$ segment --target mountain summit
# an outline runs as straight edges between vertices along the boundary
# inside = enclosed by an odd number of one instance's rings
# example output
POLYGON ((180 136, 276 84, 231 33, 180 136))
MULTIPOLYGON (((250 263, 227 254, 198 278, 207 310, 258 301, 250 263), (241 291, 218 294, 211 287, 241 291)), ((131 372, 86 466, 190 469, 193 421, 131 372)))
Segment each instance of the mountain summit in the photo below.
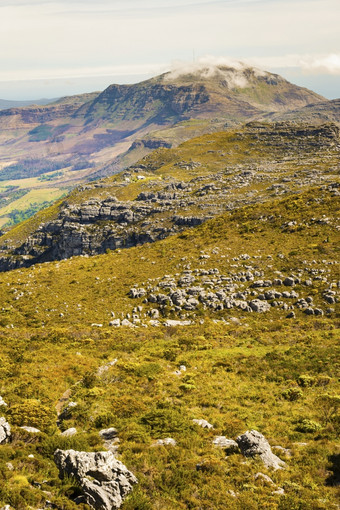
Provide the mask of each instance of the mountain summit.
POLYGON ((116 126, 123 124, 135 128, 137 122, 140 127, 150 124, 163 125, 191 118, 209 119, 213 117, 223 118, 230 121, 238 122, 258 116, 266 112, 283 112, 323 101, 323 97, 309 90, 292 84, 278 75, 256 69, 239 63, 236 67, 224 65, 200 65, 182 66, 156 77, 134 85, 111 85, 91 103, 83 106, 78 113, 84 115, 89 123, 102 119, 109 120, 116 126))

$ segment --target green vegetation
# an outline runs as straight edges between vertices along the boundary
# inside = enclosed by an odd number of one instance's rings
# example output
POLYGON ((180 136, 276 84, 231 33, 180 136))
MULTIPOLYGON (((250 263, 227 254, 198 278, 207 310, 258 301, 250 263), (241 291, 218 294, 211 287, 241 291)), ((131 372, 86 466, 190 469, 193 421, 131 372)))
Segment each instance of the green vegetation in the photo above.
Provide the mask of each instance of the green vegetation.
MULTIPOLYGON (((13 429, 10 443, 0 445, 0 506, 8 504, 19 510, 44 507, 47 499, 63 510, 86 510, 86 505, 73 503, 80 490, 73 479, 60 480, 52 457, 56 448, 95 451, 106 449, 98 431, 115 426, 119 436, 118 456, 140 481, 123 505, 122 510, 180 509, 225 510, 338 510, 339 489, 339 297, 339 233, 336 220, 339 215, 336 168, 338 157, 337 148, 315 146, 314 138, 304 144, 300 140, 281 141, 268 137, 256 142, 247 130, 216 133, 190 140, 174 150, 158 149, 139 162, 146 178, 140 183, 132 169, 129 184, 119 175, 108 178, 99 185, 75 190, 66 199, 70 205, 115 194, 120 200, 133 200, 143 191, 163 189, 173 178, 185 181, 222 172, 239 186, 243 165, 257 173, 258 180, 232 190, 240 200, 238 207, 215 217, 201 225, 155 243, 114 251, 95 257, 75 257, 0 274, 0 394, 8 405, 0 408, 13 429), (270 299, 270 310, 261 314, 237 308, 215 310, 200 303, 196 311, 177 309, 144 300, 149 294, 132 299, 129 295, 131 287, 144 288, 150 293, 158 284, 172 278, 176 281, 189 270, 206 292, 213 292, 212 275, 217 275, 241 293, 246 289, 263 302, 266 288, 251 287, 245 276, 250 270, 259 279, 272 281, 294 275, 294 297, 287 297, 288 309, 270 299), (264 434, 276 454, 286 462, 286 469, 273 472, 257 460, 236 453, 226 456, 224 449, 213 446, 214 437, 223 435, 231 439, 252 428, 264 434), (287 185, 287 192, 279 194, 268 184, 264 169, 287 185), (323 313, 310 315, 296 304, 303 297, 323 313), (113 317, 133 321, 138 312, 139 319, 130 327, 108 326, 113 317), (57 415, 70 401, 78 403, 57 427, 57 415), (163 326, 166 318, 193 320, 189 326, 163 326), (203 430, 193 420, 205 419, 215 428, 203 430), (159 311, 159 327, 150 325, 153 310, 159 311), (157 445, 157 440, 172 437, 177 445, 157 445), (78 433, 68 438, 60 433, 74 426, 78 433), (316 171, 322 182, 311 183, 310 172, 316 171), (35 426, 42 432, 31 434, 21 426, 35 426), (261 201, 253 202, 251 192, 263 193, 261 201), (260 472, 271 477, 273 484, 256 476, 260 472), (209 275, 210 281, 198 280, 199 272, 209 275), (287 317, 294 305, 294 317, 287 317)), ((57 217, 62 204, 61 200, 5 234, 2 242, 18 246, 43 223, 57 217)), ((271 285, 282 293, 293 289, 280 283, 271 285)), ((167 299, 171 288, 161 290, 167 299)))
POLYGON ((63 172, 59 171, 51 173, 47 174, 44 174, 38 177, 38 180, 42 182, 48 181, 52 181, 63 175, 63 172))
POLYGON ((25 179, 29 177, 36 177, 43 174, 64 168, 69 164, 65 161, 61 161, 49 160, 44 158, 42 159, 31 158, 29 159, 25 159, 17 163, 8 166, 1 170, 0 175, 0 181, 14 180, 25 179))
POLYGON ((9 221, 8 219, 7 223, 3 226, 7 228, 22 222, 31 217, 39 211, 48 207, 52 205, 53 201, 46 201, 39 203, 32 203, 27 209, 23 210, 19 210, 15 209, 8 213, 9 221))
MULTIPOLYGON (((133 285, 181 271, 186 267, 217 268, 224 274, 233 274, 234 257, 248 253, 251 260, 241 262, 242 267, 256 263, 257 269, 273 279, 276 271, 294 272, 303 265, 318 270, 327 269, 328 282, 337 282, 338 266, 334 263, 338 254, 337 237, 331 225, 310 222, 312 217, 336 216, 337 205, 324 189, 314 188, 302 194, 273 200, 265 204, 254 204, 216 218, 196 228, 156 243, 91 258, 81 257, 0 274, 1 395, 8 404, 1 412, 13 426, 12 443, 0 446, 1 504, 10 504, 18 509, 39 508, 47 498, 62 508, 72 510, 78 508, 71 500, 78 490, 70 479, 60 480, 52 458, 55 448, 96 451, 104 448, 98 433, 101 428, 116 426, 119 437, 119 457, 138 478, 139 483, 121 509, 154 508, 174 509, 183 508, 258 510, 263 508, 283 510, 297 509, 336 510, 339 491, 336 486, 339 424, 339 324, 335 313, 321 317, 309 317, 302 313, 291 322, 280 309, 267 314, 248 314, 236 309, 215 315, 207 309, 199 318, 205 323, 180 328, 113 328, 108 326, 112 309, 118 317, 130 313, 133 306, 149 307, 140 300, 131 301, 127 293, 133 285), (233 438, 251 428, 261 431, 272 444, 290 449, 291 457, 274 450, 287 464, 287 469, 277 472, 268 471, 257 461, 236 454, 225 457, 224 451, 211 444, 215 436, 222 435, 233 438), (78 433, 70 438, 61 436, 55 424, 55 406, 69 388, 68 399, 78 403, 60 430, 76 426, 78 433), (293 216, 298 222, 303 219, 310 226, 284 231, 279 227, 293 216), (153 446, 156 439, 174 437, 178 446, 153 446), (214 430, 201 429, 191 421, 204 418, 214 426, 214 430), (22 425, 37 426, 42 432, 34 436, 17 427, 22 425), (259 471, 269 475, 276 486, 254 479, 259 471), (319 240, 327 237, 324 251, 319 250, 319 240), (284 489, 284 496, 275 492, 277 486, 284 489), (186 372, 176 373, 181 365, 186 365, 186 372), (199 259, 202 250, 211 258, 199 259), (99 375, 98 368, 106 365, 107 369, 99 375)), ((324 306, 321 281, 316 281, 310 292, 318 306, 324 306)), ((303 293, 302 284, 294 288, 303 293)))
POLYGON ((49 140, 52 136, 53 134, 53 130, 51 126, 44 124, 37 126, 31 130, 30 130, 28 134, 30 135, 29 140, 31 142, 37 142, 49 140))
POLYGON ((18 189, 18 186, 6 186, 4 190, 5 191, 0 192, 0 208, 8 206, 11 203, 26 195, 29 191, 26 189, 18 189))

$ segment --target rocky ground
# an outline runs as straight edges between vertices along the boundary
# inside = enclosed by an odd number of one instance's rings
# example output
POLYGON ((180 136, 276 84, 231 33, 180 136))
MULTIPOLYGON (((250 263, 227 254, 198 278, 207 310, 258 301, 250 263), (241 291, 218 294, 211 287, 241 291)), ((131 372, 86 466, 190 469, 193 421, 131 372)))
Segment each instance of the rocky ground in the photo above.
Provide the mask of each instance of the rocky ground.
POLYGON ((190 227, 196 226, 215 216, 252 203, 263 202, 271 198, 300 192, 309 187, 322 184, 328 185, 334 195, 338 193, 338 177, 339 129, 331 124, 318 127, 285 123, 271 125, 252 123, 234 134, 231 142, 219 150, 207 149, 195 159, 181 160, 175 151, 169 156, 173 170, 162 174, 162 160, 148 160, 126 171, 112 183, 103 182, 85 186, 77 191, 94 197, 81 202, 73 203, 72 196, 64 202, 56 219, 41 223, 21 245, 15 246, 10 233, 3 238, 0 254, 0 269, 4 271, 45 261, 58 260, 84 254, 93 255, 120 248, 126 248, 159 240, 190 227), (241 164, 230 164, 227 148, 240 151, 245 142, 252 159, 241 164), (126 194, 136 180, 141 190, 132 200, 118 199, 119 194, 126 194), (215 158, 222 169, 216 172, 213 165, 204 162, 206 156, 215 158), (187 180, 180 180, 174 176, 182 172, 187 180), (263 147, 263 155, 258 148, 258 144, 263 147), (98 194, 98 190, 102 191, 103 198, 98 194))

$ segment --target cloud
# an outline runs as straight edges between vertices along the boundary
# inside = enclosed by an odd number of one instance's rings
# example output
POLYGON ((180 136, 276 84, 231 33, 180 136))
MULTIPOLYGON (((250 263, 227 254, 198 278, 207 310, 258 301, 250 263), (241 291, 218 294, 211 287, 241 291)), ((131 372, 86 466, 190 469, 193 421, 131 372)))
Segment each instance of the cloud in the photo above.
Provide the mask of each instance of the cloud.
MULTIPOLYGON (((198 75, 203 78, 209 78, 216 75, 225 80, 228 84, 229 88, 245 88, 248 84, 248 80, 244 71, 250 67, 247 63, 242 62, 238 60, 225 57, 206 56, 200 58, 196 61, 192 62, 175 61, 172 65, 169 73, 165 78, 166 81, 171 81, 188 74, 193 74, 198 75)), ((266 72, 251 66, 254 74, 257 76, 262 76, 266 74, 266 72)))
POLYGON ((330 54, 319 58, 311 58, 304 60, 303 58, 301 61, 301 66, 303 70, 308 72, 322 74, 340 75, 340 54, 330 54))
POLYGON ((34 69, 27 71, 18 70, 6 71, 0 71, 0 82, 22 80, 39 80, 43 79, 48 80, 58 79, 89 78, 93 77, 118 76, 122 77, 135 76, 140 76, 160 74, 166 70, 166 66, 159 64, 133 64, 129 65, 101 66, 76 67, 72 68, 34 69))
POLYGON ((267 57, 255 57, 246 59, 245 62, 268 69, 279 68, 299 68, 303 72, 313 74, 336 75, 340 75, 340 53, 331 53, 329 54, 316 54, 312 55, 308 54, 292 54, 267 57))

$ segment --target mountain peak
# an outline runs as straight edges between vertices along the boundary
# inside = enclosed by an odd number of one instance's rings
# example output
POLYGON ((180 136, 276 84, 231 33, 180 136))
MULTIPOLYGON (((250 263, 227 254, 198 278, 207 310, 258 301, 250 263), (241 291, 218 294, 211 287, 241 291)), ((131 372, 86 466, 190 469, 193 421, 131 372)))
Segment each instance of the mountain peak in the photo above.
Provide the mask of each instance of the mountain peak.
POLYGON ((190 63, 186 62, 178 62, 174 64, 171 70, 162 76, 164 82, 171 82, 215 81, 222 83, 230 89, 245 88, 251 85, 254 80, 261 79, 269 83, 273 83, 273 79, 276 83, 286 81, 282 77, 257 68, 240 61, 228 59, 200 59, 199 61, 190 63))

